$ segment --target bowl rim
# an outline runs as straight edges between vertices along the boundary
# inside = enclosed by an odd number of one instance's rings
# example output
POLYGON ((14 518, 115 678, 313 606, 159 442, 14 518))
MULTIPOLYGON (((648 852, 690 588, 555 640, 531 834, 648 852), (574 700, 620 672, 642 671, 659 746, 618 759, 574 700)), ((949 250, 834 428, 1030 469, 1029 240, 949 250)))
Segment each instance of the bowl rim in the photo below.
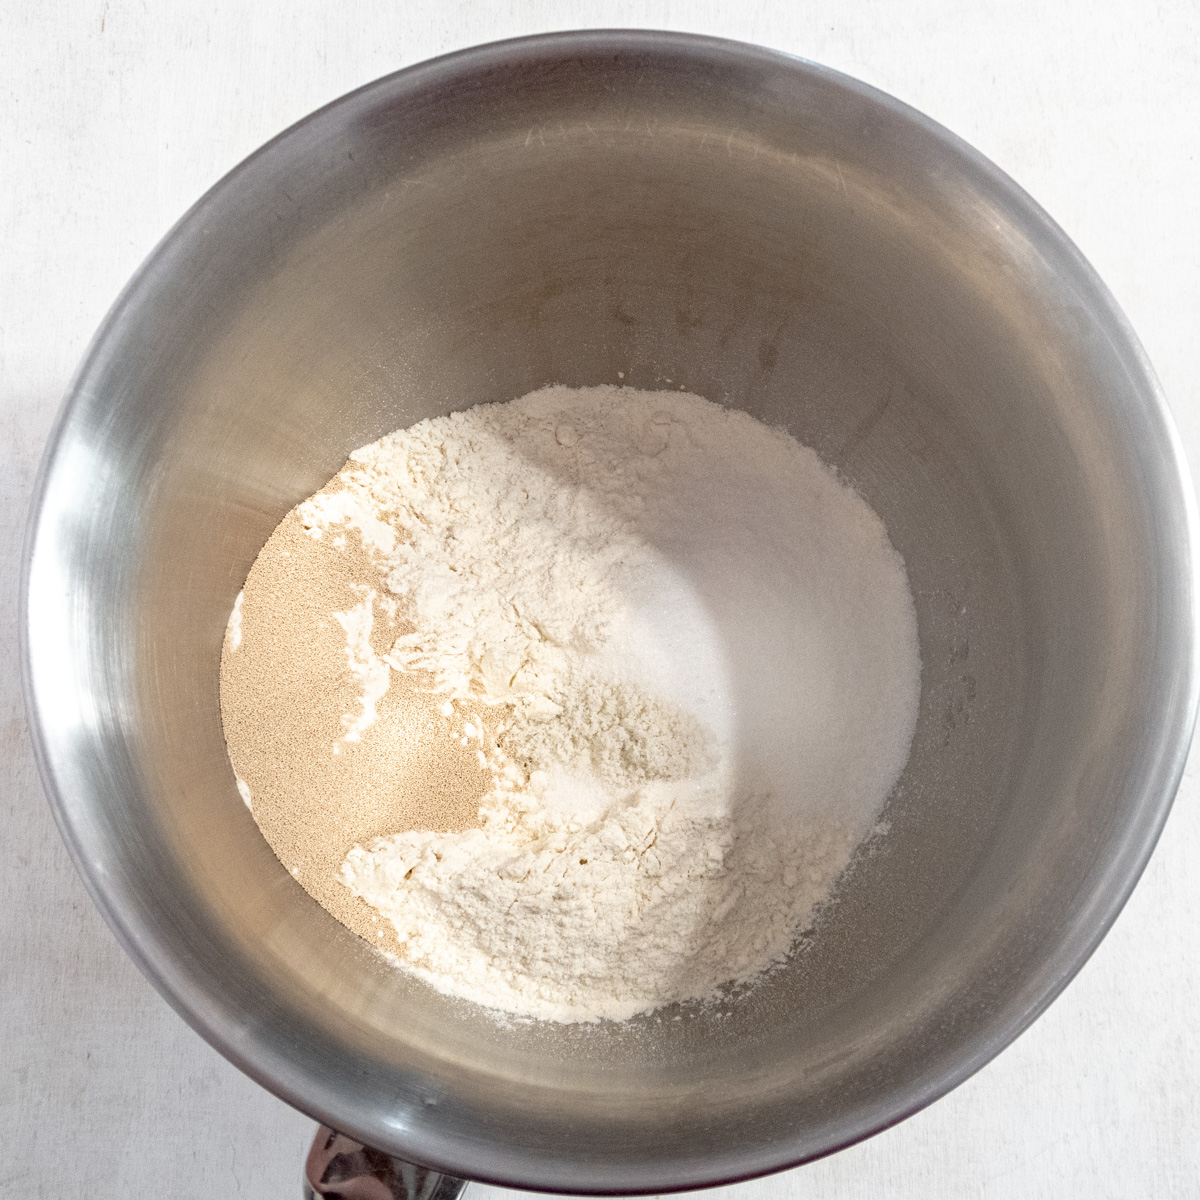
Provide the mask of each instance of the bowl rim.
POLYGON ((86 831, 75 824, 56 765, 54 739, 40 711, 34 664, 39 652, 30 624, 31 579, 44 527, 46 498, 70 424, 112 339, 170 252, 226 191, 236 187, 249 166, 276 151, 300 130, 339 108, 348 108, 402 80, 411 89, 454 73, 459 77, 538 56, 544 59, 583 53, 638 54, 667 51, 702 62, 714 56, 794 72, 861 99, 897 118, 960 163, 1041 245, 1050 245, 1069 265, 1076 281, 1120 340, 1117 347, 1145 405, 1147 419, 1157 425, 1169 452, 1170 479, 1187 537, 1179 558, 1188 564, 1177 584, 1188 589, 1191 615, 1188 644, 1180 654, 1177 691, 1184 697, 1159 738, 1160 749, 1142 787, 1142 821, 1130 830, 1105 873, 1110 886, 1090 911, 1086 930, 1077 928, 1055 960, 1044 965, 1034 1000, 1009 1018, 983 1045, 922 1086, 888 1117, 814 1152, 798 1154, 781 1138, 752 1170, 701 1172, 674 1180, 653 1179, 638 1187, 578 1186, 543 1170, 532 1173, 463 1171, 463 1163, 412 1146, 412 1160, 450 1174, 507 1187, 601 1195, 650 1194, 732 1184, 795 1167, 849 1147, 902 1122, 960 1085, 1021 1035, 1063 991, 1103 940, 1140 878, 1160 836, 1182 777, 1196 721, 1200 682, 1196 661, 1196 632, 1200 622, 1200 515, 1183 446, 1162 388, 1128 318, 1090 263, 1051 216, 1006 173, 952 131, 892 95, 846 74, 797 55, 731 39, 668 30, 615 28, 554 31, 483 43, 417 62, 353 89, 288 126, 223 175, 170 228, 124 286, 91 339, 48 436, 32 492, 22 555, 19 603, 20 672, 35 759, 57 827, 92 900, 127 954, 176 1012, 231 1063, 286 1103, 354 1137, 363 1132, 340 1124, 325 1105, 302 1093, 299 1077, 283 1055, 247 1049, 247 1041, 222 1024, 186 966, 160 944, 130 898, 102 885, 100 866, 89 856, 86 831))

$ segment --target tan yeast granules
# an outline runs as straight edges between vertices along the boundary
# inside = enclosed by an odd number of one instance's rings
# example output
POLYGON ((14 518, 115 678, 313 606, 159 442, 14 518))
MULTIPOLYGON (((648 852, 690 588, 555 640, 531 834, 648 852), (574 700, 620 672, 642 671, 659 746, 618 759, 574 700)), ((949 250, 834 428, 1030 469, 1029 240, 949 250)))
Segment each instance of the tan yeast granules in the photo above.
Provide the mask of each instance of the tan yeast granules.
MULTIPOLYGON (((480 767, 475 749, 463 746, 440 709, 441 700, 421 688, 421 675, 393 675, 373 722, 355 742, 346 742, 345 715, 359 712, 362 686, 348 668, 347 633, 334 614, 361 606, 365 587, 382 592, 378 565, 352 529, 339 539, 313 539, 292 511, 267 542, 249 574, 239 603, 240 623, 232 623, 221 661, 221 702, 225 733, 233 769, 248 791, 254 819, 278 857, 315 899, 349 928, 375 942, 380 941, 380 918, 336 878, 346 854, 357 844, 407 828, 457 832, 478 824, 478 803, 491 785, 491 776, 480 767)), ((376 602, 370 643, 382 654, 407 627, 376 602)))

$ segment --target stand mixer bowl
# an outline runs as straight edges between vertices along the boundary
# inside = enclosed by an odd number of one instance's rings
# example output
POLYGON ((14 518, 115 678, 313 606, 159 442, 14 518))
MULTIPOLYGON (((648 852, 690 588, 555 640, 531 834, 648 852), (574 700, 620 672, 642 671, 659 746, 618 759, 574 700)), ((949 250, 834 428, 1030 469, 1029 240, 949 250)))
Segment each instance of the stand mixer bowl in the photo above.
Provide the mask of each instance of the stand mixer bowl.
POLYGON ((1193 497, 1178 441, 1146 358, 1114 301, 1070 241, 1018 187, 954 136, 891 98, 826 69, 753 47, 675 34, 598 31, 488 45, 413 67, 354 92, 283 133, 226 177, 185 216, 130 283, 97 335, 67 400, 44 464, 28 543, 24 625, 27 693, 44 777, 62 832, 96 901, 130 954, 182 1015, 237 1066, 290 1103, 369 1146, 455 1175, 556 1191, 664 1191, 744 1178, 820 1156, 895 1123, 954 1087, 1015 1038, 1072 978, 1116 916, 1150 855, 1180 777, 1196 711, 1193 497), (884 814, 889 828, 810 945, 744 998, 714 1009, 678 1005, 616 1026, 505 1022, 399 973, 310 899, 270 852, 238 794, 222 740, 217 671, 225 622, 252 561, 282 515, 339 470, 349 451, 419 419, 557 384, 618 383, 644 388, 682 387, 787 428, 839 470, 880 514, 906 563, 917 609, 923 662, 921 713, 909 762, 884 814))

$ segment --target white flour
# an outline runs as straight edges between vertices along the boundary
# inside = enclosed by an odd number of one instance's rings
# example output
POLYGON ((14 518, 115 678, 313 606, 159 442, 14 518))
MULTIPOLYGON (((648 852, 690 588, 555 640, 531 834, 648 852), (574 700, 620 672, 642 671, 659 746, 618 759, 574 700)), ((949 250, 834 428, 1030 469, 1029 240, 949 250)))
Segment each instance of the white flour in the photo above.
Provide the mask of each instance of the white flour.
POLYGON ((622 1018, 675 1000, 706 997, 781 960, 871 828, 906 759, 917 710, 920 671, 914 611, 902 564, 877 516, 811 452, 781 432, 691 395, 604 388, 548 388, 513 402, 426 421, 355 452, 333 491, 314 496, 299 512, 314 537, 354 528, 384 564, 388 595, 342 615, 350 667, 363 684, 361 712, 347 715, 347 740, 368 726, 392 671, 421 671, 448 700, 442 711, 494 775, 478 828, 461 833, 403 832, 350 851, 341 880, 393 923, 401 963, 446 992, 516 1013, 566 1021, 622 1018), (397 603, 414 627, 381 659, 370 648, 372 605, 397 603))

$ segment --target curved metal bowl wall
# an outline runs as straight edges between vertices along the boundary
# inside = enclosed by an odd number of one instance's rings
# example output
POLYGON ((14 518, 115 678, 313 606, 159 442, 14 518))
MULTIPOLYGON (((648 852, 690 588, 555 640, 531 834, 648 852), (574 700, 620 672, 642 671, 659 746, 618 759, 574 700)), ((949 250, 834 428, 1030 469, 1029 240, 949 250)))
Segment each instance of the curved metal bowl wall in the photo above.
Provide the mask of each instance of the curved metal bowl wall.
POLYGON ((481 48, 407 70, 350 95, 283 134, 227 177, 183 219, 119 299, 81 370, 46 464, 27 568, 27 676, 45 770, 63 832, 98 902, 134 957, 187 1018, 241 1068, 306 1111, 380 1148, 463 1175, 560 1190, 665 1190, 758 1173, 826 1152, 894 1122, 953 1086, 1011 1040, 1053 998, 1105 932, 1149 856, 1181 770, 1194 710, 1190 488, 1156 384, 1119 310, 1064 235, 1008 179, 946 132, 883 95, 828 71, 745 46, 673 35, 570 34, 481 48), (235 789, 221 734, 216 671, 225 619, 254 556, 283 514, 337 471, 350 450, 400 425, 546 385, 618 381, 637 387, 681 386, 784 425, 840 469, 883 517, 909 568, 923 639, 923 702, 912 758, 886 813, 892 830, 818 938, 785 972, 724 1013, 672 1009, 616 1028, 503 1024, 393 972, 301 891, 260 838, 235 789))

